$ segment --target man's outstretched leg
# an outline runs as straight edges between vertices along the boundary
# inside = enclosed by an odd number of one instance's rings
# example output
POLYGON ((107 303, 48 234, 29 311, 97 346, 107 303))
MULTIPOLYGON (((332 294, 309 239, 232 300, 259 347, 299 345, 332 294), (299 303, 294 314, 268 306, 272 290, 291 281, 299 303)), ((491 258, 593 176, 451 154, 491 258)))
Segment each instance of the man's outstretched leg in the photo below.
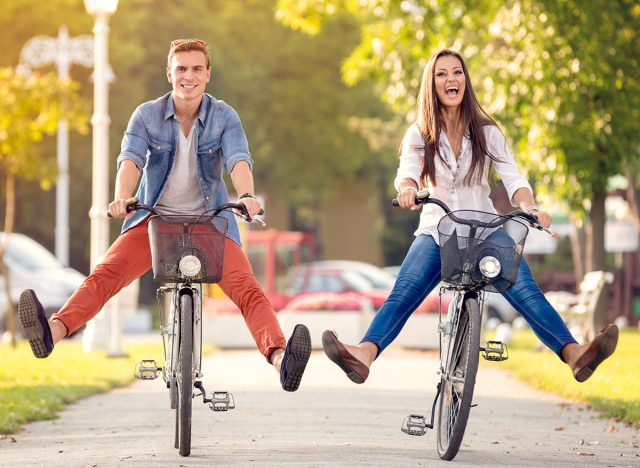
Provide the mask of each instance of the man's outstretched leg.
POLYGON ((296 325, 289 340, 286 342, 273 308, 253 274, 250 263, 238 245, 230 239, 226 239, 222 278, 219 285, 225 294, 238 306, 253 337, 260 351, 280 375, 280 380, 283 390, 292 392, 297 390, 311 352, 311 342, 308 328, 301 324, 296 325))

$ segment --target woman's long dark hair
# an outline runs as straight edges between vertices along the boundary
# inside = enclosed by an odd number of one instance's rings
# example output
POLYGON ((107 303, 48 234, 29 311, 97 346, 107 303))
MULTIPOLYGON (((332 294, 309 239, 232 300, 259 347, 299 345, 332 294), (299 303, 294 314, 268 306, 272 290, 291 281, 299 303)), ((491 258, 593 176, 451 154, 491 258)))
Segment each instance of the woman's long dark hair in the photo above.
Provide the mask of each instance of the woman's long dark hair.
POLYGON ((459 59, 462 65, 466 83, 465 90, 461 104, 461 113, 462 127, 468 133, 472 146, 472 159, 470 169, 464 180, 464 185, 471 185, 472 182, 481 180, 484 173, 485 160, 487 156, 493 160, 497 160, 488 150, 485 135, 481 127, 488 125, 497 125, 493 119, 482 109, 475 95, 465 62, 459 53, 450 49, 441 49, 432 56, 424 69, 417 104, 417 125, 425 143, 424 150, 424 158, 421 179, 425 186, 429 180, 435 187, 436 181, 435 156, 442 157, 439 152, 440 136, 443 123, 441 105, 436 94, 435 79, 435 66, 437 59, 443 56, 453 56, 459 59))

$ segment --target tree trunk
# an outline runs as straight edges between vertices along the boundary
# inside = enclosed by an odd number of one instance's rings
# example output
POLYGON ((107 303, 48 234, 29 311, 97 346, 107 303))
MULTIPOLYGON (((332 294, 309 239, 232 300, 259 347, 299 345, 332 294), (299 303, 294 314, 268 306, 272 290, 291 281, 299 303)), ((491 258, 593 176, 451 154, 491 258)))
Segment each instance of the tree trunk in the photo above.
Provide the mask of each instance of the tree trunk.
POLYGON ((574 267, 575 284, 579 285, 585 273, 585 244, 586 236, 583 223, 571 214, 570 219, 571 226, 570 237, 572 258, 574 267))
POLYGON ((3 285, 4 283, 4 293, 7 300, 7 332, 9 336, 9 341, 12 347, 16 347, 16 315, 10 292, 10 277, 7 266, 4 261, 4 254, 8 245, 10 232, 13 232, 13 226, 15 215, 15 177, 10 168, 7 168, 6 175, 7 184, 6 185, 6 198, 4 231, 3 242, 0 243, 0 276, 4 278, 3 285))
MULTIPOLYGON (((594 190, 590 215, 589 237, 588 250, 590 257, 587 267, 587 271, 606 270, 606 256, 604 238, 606 217, 605 210, 606 190, 603 188, 594 190)), ((607 294, 605 289, 597 306, 594 316, 594 327, 596 331, 608 322, 607 294)))

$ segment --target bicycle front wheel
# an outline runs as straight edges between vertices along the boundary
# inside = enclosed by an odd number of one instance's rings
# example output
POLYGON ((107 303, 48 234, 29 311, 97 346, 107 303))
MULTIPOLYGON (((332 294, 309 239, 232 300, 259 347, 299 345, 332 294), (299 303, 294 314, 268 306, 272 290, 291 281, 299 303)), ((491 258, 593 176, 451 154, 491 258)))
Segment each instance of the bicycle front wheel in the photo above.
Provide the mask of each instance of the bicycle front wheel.
POLYGON ((445 460, 451 460, 456 456, 462 441, 469 416, 479 359, 480 323, 480 314, 478 302, 475 298, 466 298, 454 324, 451 339, 449 343, 449 358, 443 369, 441 377, 441 390, 438 413, 437 446, 438 455, 445 460))
POLYGON ((177 378, 178 395, 178 399, 176 419, 176 433, 178 444, 179 452, 181 456, 186 456, 190 455, 191 443, 192 403, 193 399, 193 302, 192 297, 188 294, 183 294, 180 298, 180 323, 178 367, 176 374, 177 378))

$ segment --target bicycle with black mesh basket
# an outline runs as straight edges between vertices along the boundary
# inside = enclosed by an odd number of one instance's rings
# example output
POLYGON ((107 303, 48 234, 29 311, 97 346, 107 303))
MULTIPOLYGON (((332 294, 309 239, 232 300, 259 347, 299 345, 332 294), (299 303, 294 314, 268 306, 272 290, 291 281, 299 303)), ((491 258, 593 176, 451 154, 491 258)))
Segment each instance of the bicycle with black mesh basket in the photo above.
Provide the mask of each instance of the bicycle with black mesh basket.
MULTIPOLYGON (((484 298, 484 291, 503 293, 516 281, 519 265, 529 228, 527 224, 551 234, 549 230, 540 225, 535 215, 522 211, 516 211, 503 215, 470 210, 451 211, 443 201, 431 197, 428 190, 420 190, 416 196, 416 204, 434 203, 446 212, 438 224, 438 233, 441 256, 441 273, 443 285, 440 289, 440 299, 438 332, 440 336, 439 361, 439 380, 431 410, 431 419, 429 424, 424 416, 412 414, 406 417, 400 427, 403 432, 412 436, 422 436, 436 424, 438 456, 444 460, 452 460, 458 453, 465 431, 471 407, 480 354, 488 361, 505 361, 508 357, 508 349, 506 344, 499 341, 488 340, 481 346, 481 323, 484 298), (453 296, 446 313, 442 309, 442 295, 451 291, 453 296)), ((394 198, 393 205, 398 206, 398 202, 394 198)))
POLYGON ((190 456, 191 448, 192 403, 195 397, 202 396, 203 403, 208 404, 212 411, 226 411, 236 408, 232 393, 225 391, 214 391, 208 394, 203 385, 201 368, 202 348, 202 283, 217 283, 221 279, 225 237, 228 225, 227 218, 218 215, 223 211, 229 210, 246 221, 263 222, 250 217, 244 204, 228 203, 199 215, 160 215, 153 207, 142 204, 135 197, 126 201, 127 212, 145 210, 149 212, 148 227, 154 281, 158 284, 157 293, 160 315, 160 328, 164 349, 164 364, 161 368, 154 359, 143 359, 136 367, 134 374, 137 379, 154 380, 161 374, 170 393, 170 407, 175 410, 175 446, 181 456, 190 456))

